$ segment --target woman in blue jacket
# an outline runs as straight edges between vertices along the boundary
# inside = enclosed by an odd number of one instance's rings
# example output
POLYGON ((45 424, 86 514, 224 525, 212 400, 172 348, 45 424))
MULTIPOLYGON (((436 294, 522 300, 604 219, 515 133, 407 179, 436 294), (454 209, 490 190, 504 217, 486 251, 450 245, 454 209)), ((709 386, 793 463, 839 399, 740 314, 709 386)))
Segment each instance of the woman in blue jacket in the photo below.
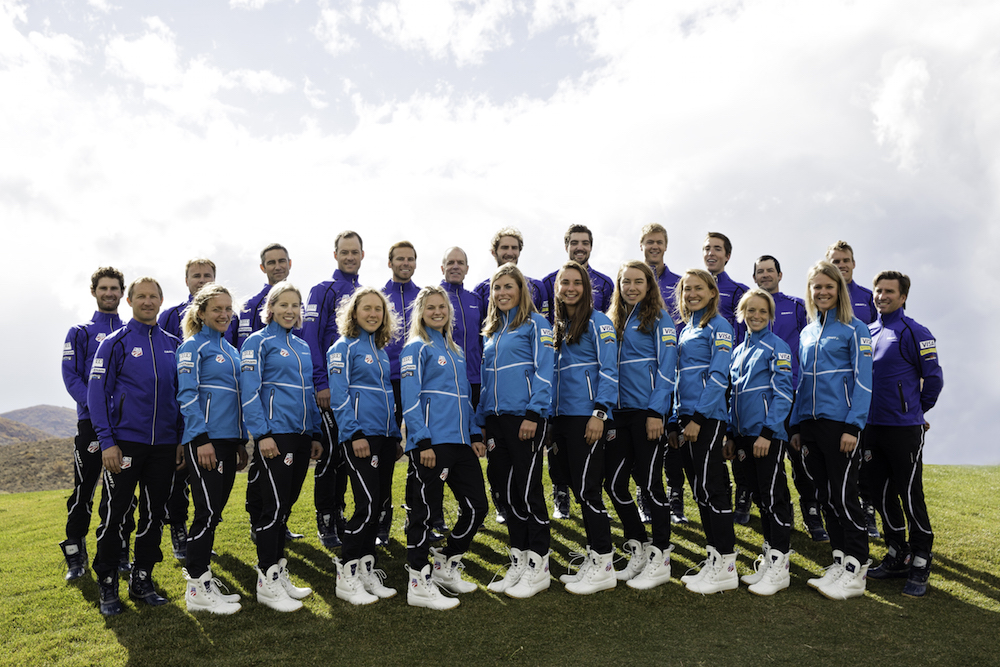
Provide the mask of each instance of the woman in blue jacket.
POLYGON ((312 378, 312 360, 308 344, 293 334, 292 330, 301 326, 302 313, 301 292, 285 280, 272 287, 264 310, 265 327, 247 338, 241 351, 240 389, 246 427, 255 440, 261 466, 259 487, 261 492, 262 512, 254 528, 257 552, 257 601, 278 611, 294 611, 303 607, 299 600, 311 594, 311 589, 294 586, 288 577, 287 562, 284 557, 285 527, 294 499, 307 473, 310 458, 318 459, 322 452, 320 441, 321 424, 312 378))
POLYGON ((681 577, 681 581, 692 592, 707 594, 738 588, 730 479, 724 460, 724 443, 728 413, 726 394, 729 387, 729 371, 734 337, 732 327, 719 313, 719 290, 711 274, 701 269, 689 269, 676 284, 675 299, 681 319, 686 323, 678 341, 678 367, 674 409, 685 453, 685 464, 690 472, 693 495, 698 504, 707 543, 707 557, 698 572, 681 577))
POLYGON ((588 272, 579 264, 569 260, 558 272, 555 283, 555 327, 554 336, 556 349, 553 442, 567 454, 571 476, 571 486, 581 507, 589 551, 582 566, 575 574, 564 574, 561 578, 568 592, 583 595, 613 588, 618 584, 613 563, 614 550, 611 540, 610 521, 604 505, 602 485, 605 472, 605 450, 609 413, 618 401, 617 339, 614 326, 606 315, 594 309, 588 272))
POLYGON ((824 261, 816 264, 809 270, 805 300, 809 322, 800 335, 799 356, 800 368, 798 389, 790 420, 791 446, 801 451, 804 466, 817 491, 817 500, 825 509, 834 562, 821 577, 806 582, 830 599, 845 599, 864 595, 869 553, 865 516, 860 504, 858 487, 860 460, 858 438, 866 423, 872 398, 871 388, 873 355, 871 335, 867 326, 854 316, 848 286, 840 271, 832 264, 824 261))
POLYGON ((775 305, 770 293, 754 287, 742 296, 736 308, 737 321, 746 324, 747 333, 742 343, 734 350, 730 372, 732 391, 729 427, 734 440, 727 441, 726 454, 742 472, 752 496, 761 509, 764 546, 755 573, 741 578, 753 594, 769 596, 789 586, 789 562, 792 513, 785 471, 784 457, 787 438, 784 425, 792 404, 792 357, 788 345, 769 328, 775 317, 775 305))
POLYGON ((182 321, 185 340, 177 350, 178 400, 184 421, 185 456, 191 482, 190 491, 195 512, 188 538, 184 576, 187 581, 186 608, 190 611, 207 611, 218 614, 231 614, 240 610, 239 595, 222 593, 209 568, 216 529, 228 500, 237 471, 245 468, 248 458, 246 447, 247 433, 244 425, 239 391, 240 359, 238 352, 224 337, 233 319, 232 297, 226 287, 210 282, 196 293, 182 321))
POLYGON ((542 484, 545 420, 549 413, 552 394, 553 350, 552 330, 546 320, 534 310, 530 290, 522 273, 513 263, 507 263, 497 269, 490 282, 490 299, 483 334, 482 389, 476 417, 489 453, 488 475, 501 490, 510 509, 506 523, 509 535, 511 564, 503 578, 489 584, 488 590, 518 598, 527 598, 549 587, 548 558, 550 539, 548 514, 542 484))
POLYGON ((336 597, 356 605, 370 604, 395 595, 397 590, 382 585, 384 573, 375 569, 376 537, 380 509, 390 493, 394 463, 399 456, 400 431, 396 423, 389 359, 384 347, 400 334, 398 319, 384 294, 372 287, 361 287, 337 308, 337 325, 341 336, 327 351, 327 369, 330 392, 330 403, 342 442, 335 445, 341 447, 353 489, 355 511, 342 533, 342 559, 335 559, 337 570, 336 597))
POLYGON ((646 263, 634 260, 624 263, 619 270, 608 315, 618 336, 617 362, 619 381, 619 392, 613 424, 617 437, 605 454, 605 487, 623 525, 626 541, 625 548, 631 555, 628 566, 616 575, 633 589, 650 589, 670 580, 671 526, 669 502, 664 490, 662 478, 664 421, 669 415, 675 380, 677 355, 675 325, 667 310, 652 271, 646 263), (647 542, 647 534, 629 490, 629 476, 634 478, 639 492, 646 491, 652 522, 652 540, 647 542))
POLYGON ((480 459, 487 453, 481 435, 473 422, 471 395, 463 350, 453 341, 454 311, 447 293, 442 287, 428 286, 419 292, 413 304, 409 339, 401 354, 401 386, 407 432, 406 450, 412 461, 407 502, 411 510, 407 538, 407 554, 409 581, 407 600, 409 605, 439 610, 453 608, 459 604, 458 599, 443 596, 438 587, 455 594, 474 592, 477 585, 462 579, 462 557, 485 519, 488 507, 480 459), (459 516, 443 549, 431 548, 433 514, 443 493, 444 483, 450 487, 459 505, 459 516), (428 555, 433 555, 433 567, 428 561, 428 555))

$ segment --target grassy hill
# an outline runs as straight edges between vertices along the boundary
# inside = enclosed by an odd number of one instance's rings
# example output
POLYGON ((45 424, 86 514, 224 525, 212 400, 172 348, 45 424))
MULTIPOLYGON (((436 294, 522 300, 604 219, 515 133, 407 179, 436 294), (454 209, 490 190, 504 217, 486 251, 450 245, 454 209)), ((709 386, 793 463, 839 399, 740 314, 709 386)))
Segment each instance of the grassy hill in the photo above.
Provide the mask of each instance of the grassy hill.
POLYGON ((53 438, 53 434, 41 430, 11 419, 0 417, 0 445, 9 445, 15 443, 34 441, 53 438))
MULTIPOLYGON (((259 606, 252 597, 255 558, 243 505, 246 475, 240 475, 218 532, 213 570, 231 589, 245 596, 244 610, 232 617, 193 616, 185 612, 180 564, 170 556, 169 539, 164 537, 165 560, 153 575, 170 604, 154 609, 127 602, 125 614, 105 621, 96 609, 97 587, 92 574, 73 584, 63 582, 64 567, 58 547, 65 519, 65 490, 0 496, 0 579, 5 601, 0 607, 0 664, 131 665, 369 665, 466 664, 593 665, 879 665, 1000 665, 995 636, 1000 618, 1000 468, 927 466, 924 468, 931 516, 937 533, 931 594, 920 601, 901 597, 901 581, 870 581, 866 597, 845 602, 827 601, 804 583, 830 561, 829 546, 813 544, 801 530, 793 535, 792 587, 772 598, 756 598, 745 589, 703 598, 688 592, 675 580, 702 555, 703 536, 697 523, 675 530, 674 582, 651 591, 637 592, 625 587, 589 597, 573 597, 557 582, 533 599, 518 602, 477 590, 449 613, 414 609, 406 606, 401 517, 395 519, 392 548, 379 553, 388 584, 401 590, 396 598, 358 609, 337 599, 331 558, 315 538, 310 477, 289 524, 308 537, 289 545, 292 578, 316 590, 303 611, 283 616, 259 606)), ((506 530, 490 517, 466 559, 467 574, 484 586, 505 563, 506 530)), ((574 505, 574 519, 553 522, 552 574, 563 573, 569 551, 578 549, 584 533, 574 505)), ((741 570, 746 573, 761 539, 756 515, 748 527, 736 526, 741 570)), ((395 470, 395 496, 398 507, 405 469, 400 463, 395 470)), ((457 509, 449 495, 445 517, 452 523, 457 509)), ((885 554, 881 543, 872 542, 873 558, 885 554)))
POLYGON ((47 438, 56 437, 62 438, 75 436, 77 420, 76 411, 68 408, 48 405, 39 405, 16 410, 1 414, 0 417, 15 421, 45 432, 47 438))

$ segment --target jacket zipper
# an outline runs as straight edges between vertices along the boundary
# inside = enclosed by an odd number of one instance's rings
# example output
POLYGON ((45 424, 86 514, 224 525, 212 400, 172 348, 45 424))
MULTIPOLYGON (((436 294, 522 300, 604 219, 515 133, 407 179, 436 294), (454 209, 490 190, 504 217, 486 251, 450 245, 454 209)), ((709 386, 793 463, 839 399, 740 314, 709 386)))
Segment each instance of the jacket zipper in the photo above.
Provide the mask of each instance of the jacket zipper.
POLYGON ((900 402, 901 409, 904 414, 908 412, 908 407, 904 397, 903 387, 901 382, 897 382, 897 386, 900 402))
POLYGON ((153 363, 154 385, 153 416, 151 427, 151 444, 155 445, 155 432, 158 402, 158 377, 155 350, 152 340, 152 335, 153 329, 150 327, 148 334, 151 354, 153 363))
POLYGON ((845 377, 844 381, 844 385, 845 399, 846 400, 848 409, 852 408, 851 407, 851 398, 849 392, 847 379, 845 377))
POLYGON ((210 417, 210 407, 212 395, 211 393, 208 393, 206 398, 205 419, 205 424, 208 425, 210 417))
POLYGON ((591 378, 589 371, 586 371, 585 374, 588 390, 590 401, 594 401, 594 396, 591 378))

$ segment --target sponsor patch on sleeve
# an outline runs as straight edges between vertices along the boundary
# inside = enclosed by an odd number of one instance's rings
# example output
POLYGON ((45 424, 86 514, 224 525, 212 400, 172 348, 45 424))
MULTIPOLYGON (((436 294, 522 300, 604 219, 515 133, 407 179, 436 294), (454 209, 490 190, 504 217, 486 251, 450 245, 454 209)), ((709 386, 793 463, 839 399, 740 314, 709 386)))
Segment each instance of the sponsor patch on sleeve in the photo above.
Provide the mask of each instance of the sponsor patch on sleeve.
POLYGON ((600 340, 606 343, 612 343, 616 341, 615 331, 613 325, 607 324, 602 324, 599 328, 599 332, 600 340))
POLYGON ((929 339, 931 340, 920 341, 919 345, 920 351, 920 355, 925 358, 932 355, 936 355, 936 339, 929 339))
POLYGON ((542 344, 548 347, 554 347, 554 331, 549 328, 542 328, 541 331, 540 336, 542 344))
POLYGON ((243 360, 253 360, 255 356, 253 349, 247 349, 242 351, 242 355, 241 356, 243 360))
POLYGON ((777 358, 776 365, 779 370, 791 370, 792 363, 791 358, 791 354, 787 353, 778 353, 777 358))
POLYGON ((676 345, 676 329, 671 327, 663 327, 661 333, 661 342, 666 343, 669 345, 676 345))
POLYGON ((412 377, 415 371, 416 366, 415 366, 412 355, 408 355, 401 358, 401 377, 412 377))
POLYGON ((716 349, 731 351, 732 347, 732 335, 726 332, 718 331, 715 335, 714 345, 716 349))
POLYGON ((188 352, 183 353, 179 353, 179 360, 178 358, 179 363, 186 362, 190 362, 192 359, 192 353, 188 352))
POLYGON ((861 337, 859 345, 859 350, 864 356, 868 357, 872 357, 872 339, 869 337, 861 337))

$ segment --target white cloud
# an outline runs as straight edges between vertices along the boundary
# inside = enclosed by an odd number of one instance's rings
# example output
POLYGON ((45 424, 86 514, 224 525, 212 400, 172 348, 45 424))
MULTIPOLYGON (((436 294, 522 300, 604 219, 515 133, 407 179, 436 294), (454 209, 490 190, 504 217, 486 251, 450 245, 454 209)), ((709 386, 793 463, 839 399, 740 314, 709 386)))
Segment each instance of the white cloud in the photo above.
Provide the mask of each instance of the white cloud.
POLYGON ((516 13, 511 0, 386 0, 379 3, 371 16, 370 27, 378 36, 405 49, 425 51, 435 60, 451 56, 460 66, 480 63, 486 53, 510 45, 512 38, 502 22, 516 13))
POLYGON ((348 15, 326 6, 321 9, 319 20, 312 30, 314 35, 322 42, 326 51, 333 55, 339 55, 354 49, 357 45, 357 41, 345 32, 345 25, 349 19, 348 15))
POLYGON ((93 8, 101 12, 106 13, 119 8, 110 4, 107 0, 87 0, 87 4, 93 8))
POLYGON ((235 9, 241 9, 254 11, 263 9, 268 4, 275 4, 283 0, 229 0, 229 7, 235 9))
POLYGON ((164 87, 178 85, 181 77, 178 54, 173 33, 159 17, 151 17, 143 20, 149 30, 143 35, 132 41, 119 34, 110 39, 105 50, 105 55, 109 69, 123 77, 130 78, 148 86, 164 87))
POLYGON ((326 108, 329 104, 323 99, 326 95, 325 92, 314 85, 309 77, 305 77, 303 92, 309 103, 313 109, 320 110, 326 108))
POLYGON ((930 82, 930 77, 926 61, 904 53, 894 52, 884 55, 881 69, 882 81, 871 107, 874 117, 875 135, 879 144, 888 147, 894 161, 903 169, 914 170, 919 166, 919 143, 922 135, 921 118, 925 105, 926 91, 930 82))
POLYGON ((291 82, 268 71, 238 70, 229 74, 227 78, 232 83, 243 87, 257 95, 266 94, 282 94, 294 88, 291 82))

